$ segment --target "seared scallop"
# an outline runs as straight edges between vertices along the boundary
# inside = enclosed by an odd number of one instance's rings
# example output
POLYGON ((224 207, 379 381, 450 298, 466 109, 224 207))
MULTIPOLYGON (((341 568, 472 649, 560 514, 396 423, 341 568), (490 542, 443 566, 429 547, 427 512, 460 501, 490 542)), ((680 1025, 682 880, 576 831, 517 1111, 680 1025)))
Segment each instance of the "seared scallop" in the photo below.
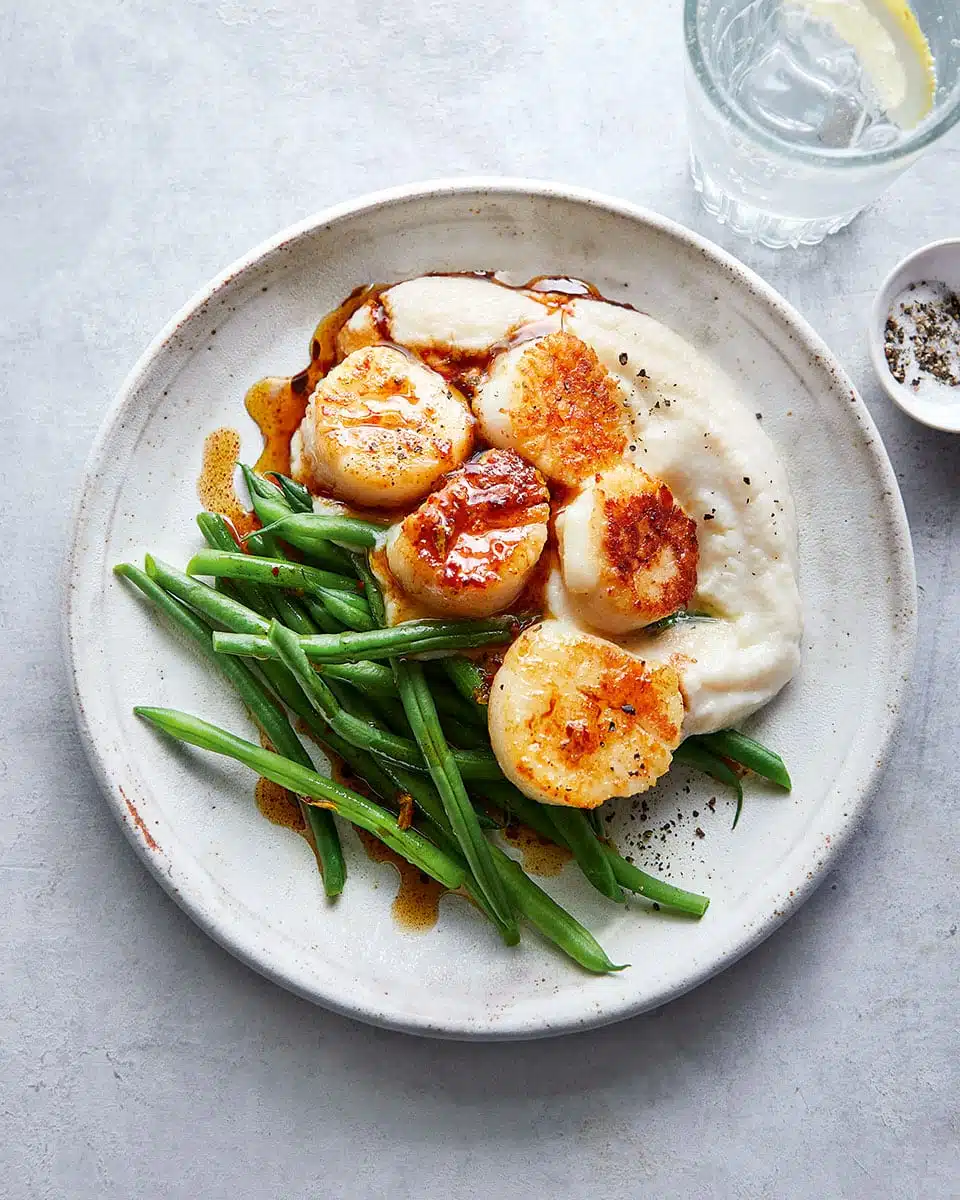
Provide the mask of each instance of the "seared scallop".
POLYGON ((530 578, 546 542, 549 513, 549 494, 541 474, 510 450, 487 450, 450 475, 446 483, 392 531, 387 544, 387 558, 390 569, 406 593, 437 614, 476 618, 509 608, 530 578))
POLYGON ((598 475, 584 484, 578 496, 558 515, 557 526, 563 581, 582 618, 597 629, 614 634, 630 633, 689 605, 697 584, 698 546, 696 524, 681 508, 666 485, 650 478, 641 468, 624 464, 598 475))
POLYGON ((462 397, 442 377, 395 348, 377 345, 353 352, 318 383, 311 397, 302 424, 292 443, 294 475, 309 487, 333 492, 337 497, 355 505, 369 507, 392 507, 415 502, 427 494, 441 476, 464 461, 472 447, 475 423, 462 397))
POLYGON ((378 341, 389 340, 417 350, 467 353, 482 352, 512 336, 523 325, 544 320, 553 309, 547 298, 534 298, 518 290, 502 286, 490 279, 466 275, 424 276, 396 284, 368 300, 354 313, 338 335, 338 348, 341 355, 378 341))
POLYGON ((507 350, 498 357, 489 376, 474 398, 474 408, 486 440, 495 446, 511 448, 533 463, 549 481, 575 487, 585 476, 613 465, 622 455, 628 440, 632 414, 618 384, 600 362, 594 350, 579 338, 562 330, 507 350))
POLYGON ((510 647, 492 683, 488 712, 491 743, 504 774, 530 798, 548 804, 592 809, 612 797, 633 795, 647 790, 667 771, 680 738, 684 712, 677 674, 672 667, 648 668, 644 662, 604 639, 585 634, 556 620, 527 629, 510 647))

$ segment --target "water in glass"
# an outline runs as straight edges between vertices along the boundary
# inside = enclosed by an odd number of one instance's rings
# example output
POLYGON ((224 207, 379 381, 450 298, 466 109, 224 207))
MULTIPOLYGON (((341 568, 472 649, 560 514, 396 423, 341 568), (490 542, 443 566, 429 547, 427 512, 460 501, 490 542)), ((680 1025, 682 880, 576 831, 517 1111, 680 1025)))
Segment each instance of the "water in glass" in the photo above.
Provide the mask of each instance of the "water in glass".
POLYGON ((894 0, 687 0, 687 91, 694 182, 707 209, 741 233, 773 247, 817 242, 847 223, 913 161, 928 140, 918 135, 926 124, 944 118, 944 105, 957 102, 960 17, 939 12, 932 19, 937 36, 929 38, 912 11, 902 28, 890 23, 894 0), (883 7, 887 24, 880 23, 870 11, 871 4, 883 7), (956 38, 948 39, 950 21, 957 25, 956 38), (945 50, 935 61, 931 47, 945 50))

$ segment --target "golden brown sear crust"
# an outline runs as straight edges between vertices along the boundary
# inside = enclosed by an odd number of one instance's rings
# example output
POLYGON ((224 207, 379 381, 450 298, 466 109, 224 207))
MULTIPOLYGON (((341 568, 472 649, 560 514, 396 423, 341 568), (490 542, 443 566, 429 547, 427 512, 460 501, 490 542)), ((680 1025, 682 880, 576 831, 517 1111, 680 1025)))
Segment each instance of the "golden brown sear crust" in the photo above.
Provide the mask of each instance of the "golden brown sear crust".
POLYGON ((515 440, 551 481, 573 486, 593 472, 605 469, 619 460, 628 442, 628 416, 617 383, 601 364, 594 350, 575 335, 560 330, 539 340, 524 353, 519 364, 521 401, 512 408, 511 421, 515 440))
POLYGON ((626 495, 607 496, 603 502, 603 562, 608 565, 606 584, 609 591, 618 591, 632 598, 633 607, 650 623, 688 605, 696 589, 699 552, 696 524, 675 501, 670 488, 661 483, 648 490, 626 495))
POLYGON ((676 671, 671 667, 650 667, 613 643, 550 621, 523 632, 507 651, 490 693, 489 720, 492 745, 502 770, 523 792, 539 802, 585 808, 595 807, 611 797, 641 793, 651 787, 670 765, 672 752, 680 740, 684 710, 676 671))
MULTIPOLYGON (((642 746, 651 736, 657 741, 673 745, 678 741, 682 712, 670 701, 680 686, 673 668, 648 669, 643 661, 630 657, 612 643, 594 639, 577 647, 577 652, 587 654, 591 659, 587 676, 578 687, 551 695, 541 712, 531 714, 526 721, 530 741, 548 742, 556 746, 560 766, 564 769, 592 769, 599 755, 606 764, 605 750, 609 741, 622 738, 642 746)), ((522 762, 517 767, 519 773, 533 778, 534 772, 522 762)))

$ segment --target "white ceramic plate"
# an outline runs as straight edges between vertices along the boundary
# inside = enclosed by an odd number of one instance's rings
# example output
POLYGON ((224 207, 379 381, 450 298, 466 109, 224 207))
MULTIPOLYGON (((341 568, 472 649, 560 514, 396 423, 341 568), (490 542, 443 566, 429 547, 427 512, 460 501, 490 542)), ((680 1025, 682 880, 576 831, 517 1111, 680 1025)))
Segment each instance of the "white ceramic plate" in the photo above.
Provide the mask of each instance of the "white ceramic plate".
POLYGON ((883 763, 913 655, 916 583, 909 534, 894 474, 867 411, 835 360, 798 314, 756 276, 711 244, 649 211, 593 194, 539 183, 482 180, 437 183, 383 193, 323 213, 256 249, 201 291, 152 343, 122 388, 97 440, 85 475, 68 567, 67 630, 79 723, 90 759, 113 809, 147 867, 201 927, 238 957, 287 988, 336 1010, 378 1024, 438 1036, 493 1038, 544 1036, 610 1022, 661 1004, 724 968, 764 938, 806 898, 854 827, 883 763), (239 702, 111 573, 112 564, 151 551, 180 564, 198 544, 196 484, 204 436, 220 424, 241 430, 246 459, 255 459, 260 441, 241 404, 246 386, 264 375, 293 373, 305 365, 314 323, 357 284, 450 269, 501 269, 523 279, 545 272, 578 276, 654 315, 700 346, 733 375, 787 461, 798 509, 806 629, 801 673, 750 727, 784 754, 796 786, 789 797, 750 781, 741 825, 731 833, 732 801, 705 781, 676 769, 650 798, 649 839, 631 850, 644 824, 625 804, 612 832, 640 864, 713 898, 700 923, 651 911, 639 900, 620 910, 594 894, 573 870, 541 882, 592 929, 615 961, 634 964, 621 974, 596 979, 582 973, 531 934, 511 951, 462 900, 445 899, 437 929, 421 935, 399 932, 391 915, 394 868, 369 862, 348 832, 348 887, 335 907, 325 906, 307 845, 298 836, 265 823, 252 802, 253 778, 237 764, 164 742, 130 714, 135 703, 177 706, 239 731, 250 731, 239 702))

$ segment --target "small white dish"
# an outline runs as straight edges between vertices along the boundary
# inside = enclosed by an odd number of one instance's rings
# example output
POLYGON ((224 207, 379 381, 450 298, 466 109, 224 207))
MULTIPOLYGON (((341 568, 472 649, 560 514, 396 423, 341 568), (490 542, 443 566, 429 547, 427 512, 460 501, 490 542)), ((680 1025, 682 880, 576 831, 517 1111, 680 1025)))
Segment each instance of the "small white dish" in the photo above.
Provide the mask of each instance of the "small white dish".
POLYGON ((364 1021, 422 1034, 463 1038, 529 1038, 590 1028, 659 1006, 728 966, 773 931, 810 895, 856 827, 888 753, 913 655, 916 597, 912 547, 897 482, 871 417, 841 367, 803 319, 757 276, 720 249, 670 221, 621 201, 569 187, 515 180, 456 180, 396 189, 342 205, 286 230, 227 269, 182 309, 146 350, 108 413, 86 469, 67 564, 66 629, 74 701, 85 746, 110 805, 148 869, 197 924, 244 962, 302 996, 364 1021), (579 276, 667 322, 729 372, 784 456, 796 500, 806 623, 801 670, 788 687, 749 724, 748 730, 783 753, 795 784, 789 796, 752 781, 742 821, 731 831, 732 801, 705 779, 677 769, 652 794, 649 838, 628 804, 619 804, 609 834, 644 867, 712 897, 709 912, 698 922, 605 901, 573 870, 539 882, 593 931, 613 958, 632 969, 598 979, 580 972, 532 935, 516 950, 503 946, 464 902, 443 901, 438 926, 424 937, 398 931, 389 907, 397 886, 393 866, 369 862, 351 831, 344 830, 350 884, 335 905, 324 904, 304 839, 266 822, 253 804, 253 776, 234 762, 171 746, 134 718, 132 707, 144 703, 182 708, 249 736, 251 729, 238 699, 112 575, 112 564, 151 552, 180 564, 198 547, 196 483, 205 435, 221 425, 237 428, 247 461, 259 453, 260 435, 242 407, 246 386, 265 375, 292 374, 304 364, 316 320, 359 283, 442 270, 496 268, 525 279, 549 270, 579 276))
POLYGON ((960 238, 951 238, 928 244, 905 258, 890 272, 879 289, 872 309, 869 326, 870 352, 879 381, 893 402, 915 420, 935 429, 950 432, 960 432, 960 387, 951 387, 928 380, 916 390, 907 383, 899 383, 892 374, 885 357, 885 325, 892 306, 897 299, 911 284, 940 283, 952 292, 960 294, 960 238))

